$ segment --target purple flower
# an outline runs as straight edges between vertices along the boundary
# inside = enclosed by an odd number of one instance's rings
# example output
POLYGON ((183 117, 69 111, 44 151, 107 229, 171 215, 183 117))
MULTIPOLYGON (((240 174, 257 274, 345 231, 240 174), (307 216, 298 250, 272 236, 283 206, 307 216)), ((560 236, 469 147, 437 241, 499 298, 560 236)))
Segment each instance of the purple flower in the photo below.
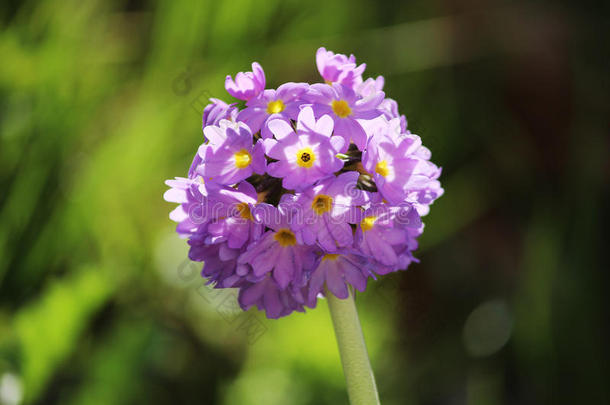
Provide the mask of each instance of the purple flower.
POLYGON ((407 269, 411 262, 419 262, 419 260, 414 257, 413 253, 418 247, 417 237, 419 237, 423 232, 423 224, 419 227, 408 227, 406 230, 406 243, 400 246, 394 246, 394 251, 396 252, 398 260, 395 266, 388 266, 376 265, 371 268, 375 273, 381 275, 387 274, 394 271, 407 269))
POLYGON ((250 270, 248 265, 244 264, 238 264, 237 259, 240 253, 240 249, 232 249, 228 247, 226 243, 209 245, 204 243, 200 238, 191 238, 188 242, 190 246, 189 255, 189 259, 195 261, 203 261, 204 265, 201 274, 209 279, 208 283, 214 283, 216 288, 226 288, 237 287, 241 284, 244 284, 245 276, 250 270))
POLYGON ((167 180, 166 183, 171 188, 164 193, 164 198, 166 201, 181 204, 170 213, 170 219, 178 223, 176 230, 181 237, 191 237, 197 233, 206 232, 208 223, 213 219, 208 209, 210 205, 210 195, 214 193, 218 187, 216 184, 206 184, 202 183, 202 177, 194 179, 178 178, 174 180, 167 180))
POLYGON ((383 90, 385 82, 383 76, 378 76, 376 79, 370 78, 361 83, 354 87, 355 92, 362 97, 367 97, 375 94, 383 90))
POLYGON ((312 274, 309 286, 309 299, 313 300, 319 293, 323 292, 325 284, 329 291, 339 298, 343 299, 348 297, 348 285, 352 285, 357 290, 363 292, 366 287, 368 277, 373 275, 370 270, 371 262, 367 257, 346 249, 343 253, 327 253, 321 257, 319 264, 312 274))
POLYGON ((335 54, 331 51, 327 51, 323 46, 316 51, 316 63, 319 73, 327 84, 337 83, 342 84, 350 88, 362 82, 362 74, 367 66, 364 64, 357 66, 354 55, 347 56, 342 54, 335 54))
POLYGON ((238 301, 243 310, 247 310, 255 305, 259 310, 265 310, 268 318, 275 319, 288 315, 294 311, 304 312, 304 307, 316 308, 316 298, 308 299, 307 291, 307 287, 289 287, 284 289, 280 288, 273 278, 265 276, 261 279, 247 284, 239 290, 238 301))
POLYGON ((331 135, 333 128, 333 120, 327 116, 323 116, 316 122, 311 107, 304 107, 298 117, 296 134, 291 125, 283 120, 274 120, 269 122, 269 128, 276 138, 264 140, 266 155, 279 161, 268 164, 267 173, 274 177, 283 178, 283 187, 287 189, 301 190, 311 185, 316 181, 329 175, 343 168, 343 162, 335 156, 343 146, 343 139, 331 135))
POLYGON ((221 100, 214 98, 210 98, 211 103, 206 106, 203 111, 202 122, 202 129, 209 125, 219 125, 221 120, 226 120, 235 121, 237 116, 238 110, 235 103, 231 104, 228 104, 221 100))
POLYGON ((239 113, 237 119, 247 124, 255 134, 262 129, 261 136, 266 139, 272 137, 265 123, 275 119, 283 119, 288 122, 297 118, 299 111, 299 107, 302 103, 301 97, 305 94, 308 88, 308 84, 304 83, 285 83, 276 90, 270 89, 265 90, 257 97, 249 100, 246 104, 246 108, 239 113))
POLYGON ((250 242, 258 239, 264 230, 263 224, 258 221, 256 221, 252 213, 257 202, 257 193, 253 186, 249 183, 244 181, 240 183, 236 189, 225 187, 218 190, 214 200, 215 207, 213 208, 222 215, 215 215, 216 219, 208 225, 207 231, 209 235, 206 239, 207 243, 214 244, 226 242, 227 246, 234 249, 240 248, 250 242))
POLYGON ((313 107, 316 117, 324 115, 330 115, 334 122, 334 134, 344 138, 345 144, 342 151, 347 151, 350 142, 354 142, 360 150, 364 150, 367 142, 367 135, 359 120, 371 120, 382 114, 377 108, 384 98, 384 93, 380 91, 363 98, 359 96, 352 90, 344 85, 336 84, 330 86, 326 84, 315 84, 310 86, 309 92, 306 96, 307 100, 313 103, 313 107))
POLYGON ((254 277, 259 277, 270 273, 280 289, 284 289, 290 285, 300 287, 305 286, 307 279, 307 272, 311 270, 315 262, 316 252, 314 248, 298 243, 296 236, 290 227, 293 213, 281 204, 277 207, 267 205, 268 210, 259 211, 258 217, 270 230, 263 234, 261 238, 251 243, 238 260, 239 263, 251 264, 254 277))
POLYGON ((188 173, 188 178, 190 179, 194 179, 199 176, 197 173, 197 167, 201 164, 202 160, 201 156, 197 153, 196 153, 193 159, 190 167, 188 173))
POLYGON ((421 218, 443 191, 438 179, 442 170, 430 161, 431 154, 419 137, 408 131, 406 117, 400 114, 396 101, 385 97, 383 76, 362 80, 365 64, 357 65, 355 57, 337 54, 320 47, 316 55, 317 67, 327 84, 287 83, 265 91, 265 74, 258 63, 252 63, 252 72, 239 72, 234 79, 227 75, 225 86, 230 95, 247 102, 244 109, 214 98, 204 109, 202 118, 204 141, 193 159, 187 176, 167 181, 166 200, 179 205, 169 214, 179 235, 188 240, 190 260, 204 262, 202 273, 216 288, 237 288, 239 305, 245 310, 254 306, 265 311, 269 319, 315 307, 319 294, 333 294, 340 298, 348 297, 350 288, 364 292, 369 278, 404 269, 417 260, 413 255, 424 228, 421 218))
POLYGON ((441 172, 439 168, 428 160, 430 156, 429 151, 421 145, 421 141, 418 135, 405 134, 399 139, 393 139, 387 132, 374 134, 370 139, 366 149, 362 156, 362 164, 367 171, 371 173, 380 193, 389 203, 398 204, 406 201, 428 204, 444 193, 437 180, 441 172))
POLYGON ((297 195, 295 202, 301 207, 302 219, 293 225, 293 229, 305 244, 312 245, 316 243, 327 252, 334 252, 345 247, 353 246, 353 233, 350 225, 359 222, 361 209, 359 207, 365 203, 365 192, 356 188, 359 172, 350 171, 323 180, 314 186, 297 195))
POLYGON ((200 239, 208 244, 223 242, 230 237, 229 248, 238 248, 245 244, 247 240, 253 240, 258 238, 262 232, 262 226, 254 221, 251 213, 257 201, 257 196, 253 186, 246 182, 240 183, 236 189, 211 182, 201 183, 202 177, 195 179, 176 178, 165 182, 171 187, 164 195, 165 201, 181 204, 170 213, 170 218, 178 223, 177 231, 181 236, 200 239))
POLYGON ((403 122, 402 118, 393 118, 388 120, 384 115, 381 115, 372 120, 364 121, 360 121, 369 138, 376 134, 381 134, 389 136, 396 144, 403 139, 405 135, 411 135, 410 131, 405 132, 406 124, 406 120, 403 122))
POLYGON ((384 266, 388 266, 393 268, 400 263, 399 257, 408 241, 408 229, 413 228, 417 229, 421 227, 421 220, 415 208, 409 204, 405 204, 398 207, 391 207, 386 204, 374 204, 364 212, 356 233, 356 246, 362 254, 375 260, 384 266))
POLYGON ((391 121, 398 120, 398 126, 400 134, 410 134, 410 131, 407 130, 407 120, 405 115, 399 114, 398 109, 398 105, 396 101, 390 98, 385 98, 379 106, 379 110, 382 111, 384 117, 391 121))
POLYGON ((218 184, 233 184, 249 177, 255 172, 260 174, 264 174, 266 163, 263 145, 260 140, 253 145, 253 137, 248 127, 243 122, 232 125, 227 121, 221 121, 220 126, 208 126, 204 128, 204 133, 209 140, 209 144, 201 145, 198 153, 201 158, 201 162, 195 171, 206 179, 211 179, 218 184))
POLYGON ((249 100, 259 95, 265 88, 266 81, 264 72, 261 66, 255 61, 252 65, 252 72, 238 72, 234 82, 230 75, 227 75, 225 81, 225 87, 228 93, 234 97, 241 100, 249 100))

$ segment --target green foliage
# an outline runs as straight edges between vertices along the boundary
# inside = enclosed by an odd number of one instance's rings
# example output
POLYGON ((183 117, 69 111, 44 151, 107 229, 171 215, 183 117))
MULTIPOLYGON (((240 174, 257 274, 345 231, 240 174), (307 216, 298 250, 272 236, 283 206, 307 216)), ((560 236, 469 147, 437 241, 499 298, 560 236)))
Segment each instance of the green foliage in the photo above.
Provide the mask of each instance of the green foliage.
POLYGON ((19 343, 21 372, 27 400, 31 400, 37 397, 54 372, 69 357, 90 320, 112 293, 112 284, 100 272, 98 268, 82 268, 67 278, 50 282, 48 287, 42 292, 40 298, 23 307, 16 315, 13 321, 15 333, 19 343))
MULTIPOLYGON (((605 403, 607 371, 599 359, 607 352, 603 296, 608 277, 602 271, 602 227, 608 195, 605 187, 608 103, 606 58, 595 27, 606 26, 604 18, 570 5, 561 14, 548 4, 534 10, 520 3, 500 8, 456 10, 445 2, 289 1, 43 1, 3 2, 0 15, 0 404, 133 404, 334 404, 347 402, 336 345, 325 301, 312 311, 272 322, 257 312, 223 311, 223 305, 234 302, 234 292, 207 289, 198 274, 200 265, 185 263, 186 244, 175 235, 167 214, 173 207, 162 200, 165 179, 184 174, 201 139, 201 111, 208 97, 229 98, 223 90, 224 75, 247 69, 255 59, 265 67, 269 88, 286 81, 318 81, 313 55, 318 46, 356 55, 371 76, 385 75, 387 94, 398 101, 412 131, 419 134, 444 170, 442 181, 447 193, 432 208, 418 255, 422 264, 372 283, 357 301, 383 404, 478 403, 605 403), (463 328, 468 316, 491 300, 507 310, 508 343, 478 358, 468 351, 463 328), (591 19, 589 32, 565 29, 573 22, 569 11, 591 19), (560 372, 574 369, 576 377, 560 372)), ((491 318, 488 326, 507 319, 491 318)))

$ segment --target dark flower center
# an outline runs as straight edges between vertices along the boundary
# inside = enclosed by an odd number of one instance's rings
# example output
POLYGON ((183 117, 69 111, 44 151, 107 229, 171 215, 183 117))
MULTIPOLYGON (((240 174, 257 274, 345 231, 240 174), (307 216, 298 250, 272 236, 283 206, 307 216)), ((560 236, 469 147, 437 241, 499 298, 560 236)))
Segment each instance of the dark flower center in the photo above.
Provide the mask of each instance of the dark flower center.
POLYGON ((304 147, 306 148, 300 149, 297 153, 297 164, 301 167, 309 168, 313 166, 316 157, 313 150, 309 147, 304 147))

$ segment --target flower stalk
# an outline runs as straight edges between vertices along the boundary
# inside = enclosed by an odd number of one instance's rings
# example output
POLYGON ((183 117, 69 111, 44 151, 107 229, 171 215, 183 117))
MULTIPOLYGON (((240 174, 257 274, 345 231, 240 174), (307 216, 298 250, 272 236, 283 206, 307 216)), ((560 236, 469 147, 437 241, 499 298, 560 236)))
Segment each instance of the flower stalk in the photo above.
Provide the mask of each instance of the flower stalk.
POLYGON ((376 385, 355 304, 353 291, 350 287, 349 296, 345 299, 339 299, 326 288, 325 291, 337 341, 346 382, 350 405, 380 405, 379 398, 376 385))

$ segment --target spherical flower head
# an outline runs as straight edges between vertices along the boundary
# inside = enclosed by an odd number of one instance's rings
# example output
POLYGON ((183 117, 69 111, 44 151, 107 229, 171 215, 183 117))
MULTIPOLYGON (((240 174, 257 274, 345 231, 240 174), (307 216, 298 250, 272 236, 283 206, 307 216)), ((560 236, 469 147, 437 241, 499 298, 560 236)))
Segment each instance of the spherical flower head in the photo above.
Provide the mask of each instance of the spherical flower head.
POLYGON ((372 262, 368 257, 350 249, 346 249, 339 253, 326 253, 320 259, 317 267, 312 274, 309 286, 309 299, 313 300, 316 296, 324 291, 324 285, 332 293, 339 298, 343 299, 348 297, 348 286, 351 285, 357 290, 362 292, 365 290, 368 278, 372 276, 371 269, 372 262))
POLYGON ((384 132, 378 132, 370 138, 366 149, 362 156, 362 163, 364 167, 372 176, 380 193, 389 203, 396 204, 407 201, 408 197, 414 193, 418 194, 416 202, 425 203, 430 203, 443 193, 436 179, 440 176, 440 169, 428 160, 430 156, 428 149, 422 146, 420 136, 409 134, 405 134, 397 139, 391 135, 387 128, 384 132))
POLYGON ((261 66, 255 61, 252 65, 252 72, 238 72, 234 81, 229 74, 227 75, 225 81, 225 87, 228 93, 234 97, 241 100, 249 100, 257 96, 265 89, 266 81, 264 72, 261 66))
POLYGON ((353 246, 354 239, 351 225, 359 221, 361 208, 366 202, 365 192, 356 188, 359 176, 359 172, 349 171, 336 176, 330 176, 302 193, 298 193, 295 200, 302 218, 294 223, 293 228, 299 237, 305 244, 312 245, 316 244, 327 252, 335 252, 344 248, 353 246))
POLYGON ((366 64, 356 65, 356 59, 353 54, 348 57, 342 54, 336 54, 331 51, 327 51, 323 46, 316 51, 316 63, 319 73, 327 84, 338 83, 351 88, 362 82, 362 74, 366 68, 366 64))
POLYGON ((265 124, 271 120, 282 119, 288 122, 297 118, 301 106, 303 102, 302 97, 307 91, 309 85, 305 83, 285 83, 276 90, 272 89, 265 90, 257 97, 249 100, 246 104, 246 108, 241 111, 238 115, 237 120, 243 122, 249 126, 253 133, 260 131, 263 138, 271 138, 272 135, 265 124))
POLYGON ((188 240, 190 260, 204 262, 202 273, 216 288, 238 288, 238 303, 245 310, 255 306, 271 319, 315 307, 319 294, 332 294, 340 298, 348 298, 350 289, 364 292, 369 278, 404 269, 418 260, 413 256, 424 228, 421 218, 443 191, 438 179, 442 170, 430 162, 431 154, 419 137, 408 131, 406 117, 400 114, 396 101, 385 97, 383 76, 362 80, 365 64, 357 65, 355 57, 337 54, 320 47, 316 55, 317 67, 326 83, 285 83, 274 89, 265 89, 265 75, 259 64, 253 63, 251 72, 239 72, 234 79, 227 75, 225 86, 230 95, 246 101, 244 109, 214 98, 204 109, 202 119, 204 140, 194 157, 187 176, 167 181, 166 201, 179 204, 169 215, 177 224, 177 233, 188 240))
POLYGON ((304 107, 299 114, 297 122, 297 128, 296 133, 291 125, 283 120, 274 120, 269 123, 269 127, 276 139, 266 139, 264 142, 266 154, 277 161, 269 164, 266 171, 271 176, 283 179, 283 187, 290 190, 302 190, 310 186, 318 180, 328 176, 342 168, 344 163, 335 155, 343 148, 344 141, 341 137, 331 136, 333 129, 333 120, 328 116, 322 116, 318 121, 314 117, 313 110, 309 107, 304 107))
POLYGON ((253 137, 249 128, 243 123, 232 124, 227 121, 222 121, 220 126, 208 126, 204 128, 204 133, 209 140, 208 144, 201 145, 198 153, 202 161, 197 167, 196 172, 206 179, 221 184, 234 184, 249 177, 254 173, 264 174, 266 163, 262 142, 253 143, 253 137))
POLYGON ((361 150, 365 149, 368 138, 368 136, 361 122, 363 120, 371 120, 382 114, 377 108, 384 98, 385 94, 381 91, 363 98, 357 95, 352 89, 340 84, 333 84, 332 86, 325 84, 315 84, 310 86, 308 93, 305 97, 312 105, 316 118, 324 115, 328 115, 334 120, 334 135, 344 137, 345 143, 342 152, 348 149, 350 142, 352 142, 361 150))
POLYGON ((403 251, 408 242, 408 228, 421 228, 421 220, 416 209, 409 204, 404 203, 399 206, 391 206, 387 204, 374 204, 364 212, 356 231, 356 247, 362 254, 375 260, 384 266, 389 266, 395 270, 400 263, 399 256, 403 251))
POLYGON ((311 271, 315 262, 316 252, 314 248, 299 243, 291 227, 293 212, 280 203, 278 207, 260 204, 259 208, 255 214, 258 220, 262 221, 269 229, 260 239, 251 243, 238 260, 239 263, 245 263, 251 265, 254 276, 259 277, 270 274, 281 290, 291 285, 301 287, 305 285, 307 272, 311 271))
POLYGON ((238 109, 235 103, 231 104, 228 104, 221 100, 214 98, 210 98, 211 103, 206 106, 203 111, 202 122, 202 129, 209 125, 219 125, 221 120, 226 120, 235 121, 237 117, 238 109))

